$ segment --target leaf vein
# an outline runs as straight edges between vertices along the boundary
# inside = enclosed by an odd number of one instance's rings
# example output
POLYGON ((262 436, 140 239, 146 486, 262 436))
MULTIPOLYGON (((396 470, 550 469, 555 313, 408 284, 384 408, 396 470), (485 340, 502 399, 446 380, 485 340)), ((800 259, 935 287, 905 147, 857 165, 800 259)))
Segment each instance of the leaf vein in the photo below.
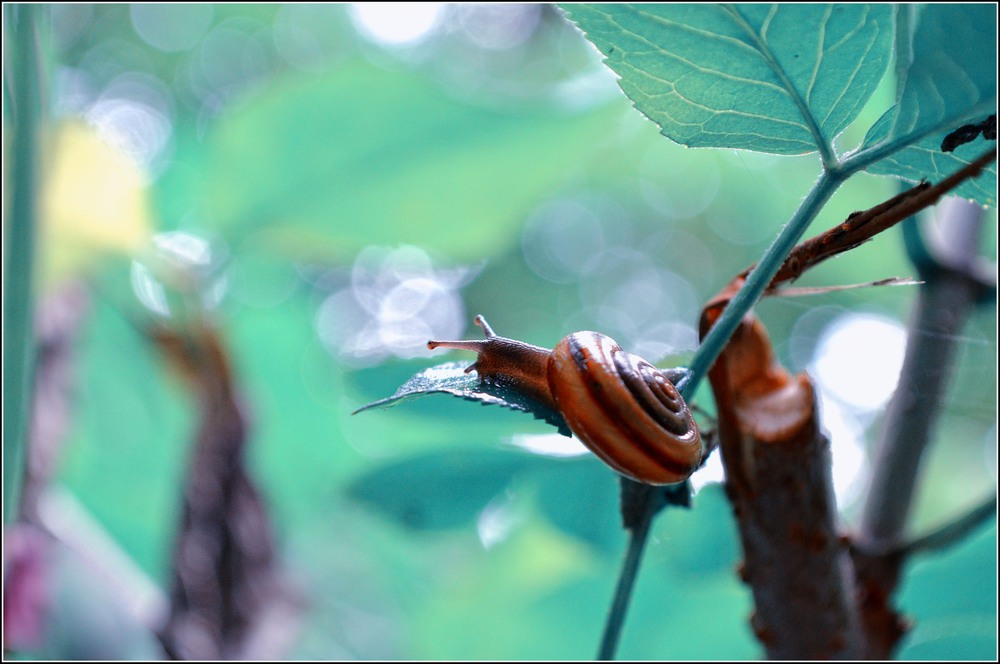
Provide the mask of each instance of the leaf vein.
MULTIPOLYGON (((608 15, 608 21, 616 26, 619 30, 648 45, 650 49, 649 53, 664 55, 684 64, 699 73, 715 76, 723 79, 766 88, 772 89, 788 96, 788 92, 784 87, 771 82, 740 77, 693 61, 652 42, 642 35, 625 27, 614 16, 608 15)), ((653 75, 649 72, 645 72, 658 80, 673 83, 666 79, 653 75)), ((757 56, 763 56, 759 51, 751 49, 757 56)), ((709 33, 716 37, 722 37, 716 33, 709 33)))

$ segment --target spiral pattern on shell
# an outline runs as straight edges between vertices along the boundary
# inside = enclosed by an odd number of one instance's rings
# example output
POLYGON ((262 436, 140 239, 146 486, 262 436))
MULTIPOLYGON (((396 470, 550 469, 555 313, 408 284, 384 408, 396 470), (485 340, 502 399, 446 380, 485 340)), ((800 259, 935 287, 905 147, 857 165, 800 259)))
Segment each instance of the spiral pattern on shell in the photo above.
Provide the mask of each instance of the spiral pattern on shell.
POLYGON ((660 485, 684 481, 700 465, 704 452, 699 430, 681 395, 665 375, 640 357, 626 352, 611 338, 595 332, 584 331, 564 337, 551 353, 547 368, 547 378, 552 395, 572 431, 596 454, 619 473, 641 482, 660 485))

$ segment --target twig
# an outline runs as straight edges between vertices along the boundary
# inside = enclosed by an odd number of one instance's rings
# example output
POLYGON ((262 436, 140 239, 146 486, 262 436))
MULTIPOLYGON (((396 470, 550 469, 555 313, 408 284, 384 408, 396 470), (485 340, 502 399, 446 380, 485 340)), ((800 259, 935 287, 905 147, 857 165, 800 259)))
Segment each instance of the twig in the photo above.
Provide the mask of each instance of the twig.
MULTIPOLYGON (((871 485, 864 507, 858 538, 859 549, 877 551, 892 549, 899 545, 911 505, 921 459, 934 427, 951 367, 956 337, 975 302, 980 285, 969 278, 966 270, 941 268, 921 289, 913 316, 899 385, 887 411, 885 427, 876 454, 871 485)), ((957 245, 966 247, 965 264, 977 259, 975 239, 957 239, 963 235, 978 236, 982 212, 978 205, 968 204, 955 209, 950 220, 951 233, 957 245)))
POLYGON ((996 494, 951 522, 940 528, 908 542, 901 549, 899 553, 905 557, 913 554, 945 549, 957 543, 963 539, 983 523, 996 515, 998 503, 996 494))
POLYGON ((770 291, 786 281, 794 281, 806 270, 831 257, 854 248, 896 224, 935 204, 945 195, 965 181, 976 176, 997 157, 997 148, 991 148, 975 160, 955 173, 934 185, 922 183, 868 210, 853 213, 842 224, 796 246, 774 278, 769 286, 770 291))

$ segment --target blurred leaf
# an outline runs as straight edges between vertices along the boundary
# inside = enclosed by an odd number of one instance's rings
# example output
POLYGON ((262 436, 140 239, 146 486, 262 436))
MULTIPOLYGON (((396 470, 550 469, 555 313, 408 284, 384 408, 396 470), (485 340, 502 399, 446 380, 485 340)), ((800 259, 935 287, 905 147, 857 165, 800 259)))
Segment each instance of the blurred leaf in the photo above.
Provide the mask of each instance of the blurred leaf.
MULTIPOLYGON (((930 4, 921 13, 913 41, 913 61, 907 73, 899 102, 876 122, 864 140, 863 148, 922 136, 916 143, 877 162, 867 169, 871 173, 899 176, 912 181, 940 179, 957 170, 984 152, 991 143, 984 141, 974 141, 946 154, 941 151, 942 140, 951 131, 964 124, 977 123, 996 112, 997 17, 995 4, 951 4, 930 4)), ((995 162, 983 175, 958 187, 957 194, 974 199, 983 204, 995 205, 996 167, 995 162)))
POLYGON ((441 572, 441 580, 421 610, 413 612, 415 652, 413 659, 460 661, 498 660, 513 661, 583 660, 593 655, 593 634, 599 633, 616 561, 604 560, 600 572, 595 574, 594 559, 584 547, 535 522, 529 521, 487 552, 456 562, 456 556, 448 555, 447 569, 441 572), (575 590, 566 597, 566 588, 575 590), (587 579, 586 583, 579 582, 582 575, 587 579))
POLYGON ((388 71, 360 61, 341 65, 324 77, 302 76, 284 80, 222 119, 217 131, 208 139, 207 162, 196 184, 208 220, 231 233, 247 233, 264 225, 274 225, 301 254, 353 250, 369 244, 429 244, 462 259, 498 254, 518 238, 517 230, 526 213, 553 187, 564 182, 602 136, 620 108, 616 105, 576 114, 547 108, 503 112, 471 106, 447 95, 441 88, 409 72, 388 71))
MULTIPOLYGON (((650 661, 664 658, 663 653, 670 652, 669 659, 675 661, 747 661, 764 658, 759 643, 751 631, 749 618, 754 610, 751 593, 732 573, 708 575, 660 575, 656 578, 641 581, 632 608, 626 636, 622 641, 619 657, 624 661, 650 661), (639 638, 629 638, 627 634, 637 634, 639 638)), ((648 569, 654 567, 647 562, 648 569)))
POLYGON ((735 576, 734 566, 741 554, 737 527, 732 517, 732 507, 727 499, 722 485, 713 483, 703 487, 694 498, 692 510, 669 510, 662 520, 661 531, 673 541, 667 544, 671 549, 668 562, 678 575, 693 577, 716 572, 726 575, 735 576))
POLYGON ((899 659, 940 660, 993 660, 996 655, 997 633, 997 531, 995 522, 988 527, 983 528, 968 540, 942 554, 918 558, 904 577, 899 594, 899 605, 915 623, 913 630, 903 638, 899 659))
POLYGON ((104 141, 93 127, 75 121, 58 123, 49 138, 40 201, 42 240, 41 255, 43 259, 42 286, 47 287, 60 280, 93 269, 101 260, 114 255, 133 256, 145 247, 153 231, 146 177, 138 163, 114 146, 104 141))
POLYGON ((481 381, 477 373, 465 373, 466 364, 449 362, 425 370, 416 374, 405 383, 390 397, 370 403, 358 409, 355 413, 374 408, 387 408, 409 399, 437 393, 447 394, 488 405, 497 405, 528 413, 555 426, 563 435, 570 436, 569 430, 562 416, 544 405, 540 404, 513 390, 481 381))
POLYGON ((509 486, 519 472, 543 461, 530 455, 489 449, 481 450, 460 449, 426 454, 378 467, 356 480, 347 490, 349 496, 370 505, 409 528, 416 530, 439 530, 464 526, 474 521, 481 510, 498 494, 509 486))
POLYGON ((541 473, 538 500, 540 510, 554 526, 605 553, 615 553, 620 550, 624 537, 618 508, 619 492, 619 476, 610 470, 593 455, 564 460, 541 473))
MULTIPOLYGON (((179 514, 178 493, 183 477, 190 433, 195 424, 189 400, 169 381, 146 339, 138 335, 135 327, 110 300, 96 297, 79 340, 80 363, 74 405, 74 428, 66 442, 57 480, 75 493, 116 542, 156 581, 166 584, 165 553, 172 539, 179 514)), ((101 289, 106 292, 113 270, 102 274, 101 289)))
POLYGON ((829 144, 857 115, 876 88, 891 60, 893 41, 893 9, 891 5, 803 4, 758 5, 678 4, 637 5, 582 4, 565 6, 571 17, 606 56, 608 66, 621 76, 620 85, 639 111, 660 125, 663 134, 679 143, 693 147, 727 147, 790 155, 811 153, 817 149, 817 139, 829 144))

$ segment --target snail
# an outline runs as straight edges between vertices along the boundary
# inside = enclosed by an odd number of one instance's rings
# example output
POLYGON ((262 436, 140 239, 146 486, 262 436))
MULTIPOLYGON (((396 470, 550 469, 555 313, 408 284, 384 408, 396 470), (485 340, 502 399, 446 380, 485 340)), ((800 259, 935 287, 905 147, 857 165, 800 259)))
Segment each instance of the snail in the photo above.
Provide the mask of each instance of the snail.
POLYGON ((514 390, 560 413, 573 433, 594 453, 619 473, 640 482, 656 485, 673 484, 686 480, 701 464, 705 451, 698 428, 686 403, 667 376, 644 359, 624 351, 611 337, 591 331, 576 332, 565 337, 551 350, 496 335, 480 314, 474 321, 486 334, 483 340, 427 341, 428 349, 445 348, 475 351, 479 357, 465 372, 476 370, 483 382, 514 390))

